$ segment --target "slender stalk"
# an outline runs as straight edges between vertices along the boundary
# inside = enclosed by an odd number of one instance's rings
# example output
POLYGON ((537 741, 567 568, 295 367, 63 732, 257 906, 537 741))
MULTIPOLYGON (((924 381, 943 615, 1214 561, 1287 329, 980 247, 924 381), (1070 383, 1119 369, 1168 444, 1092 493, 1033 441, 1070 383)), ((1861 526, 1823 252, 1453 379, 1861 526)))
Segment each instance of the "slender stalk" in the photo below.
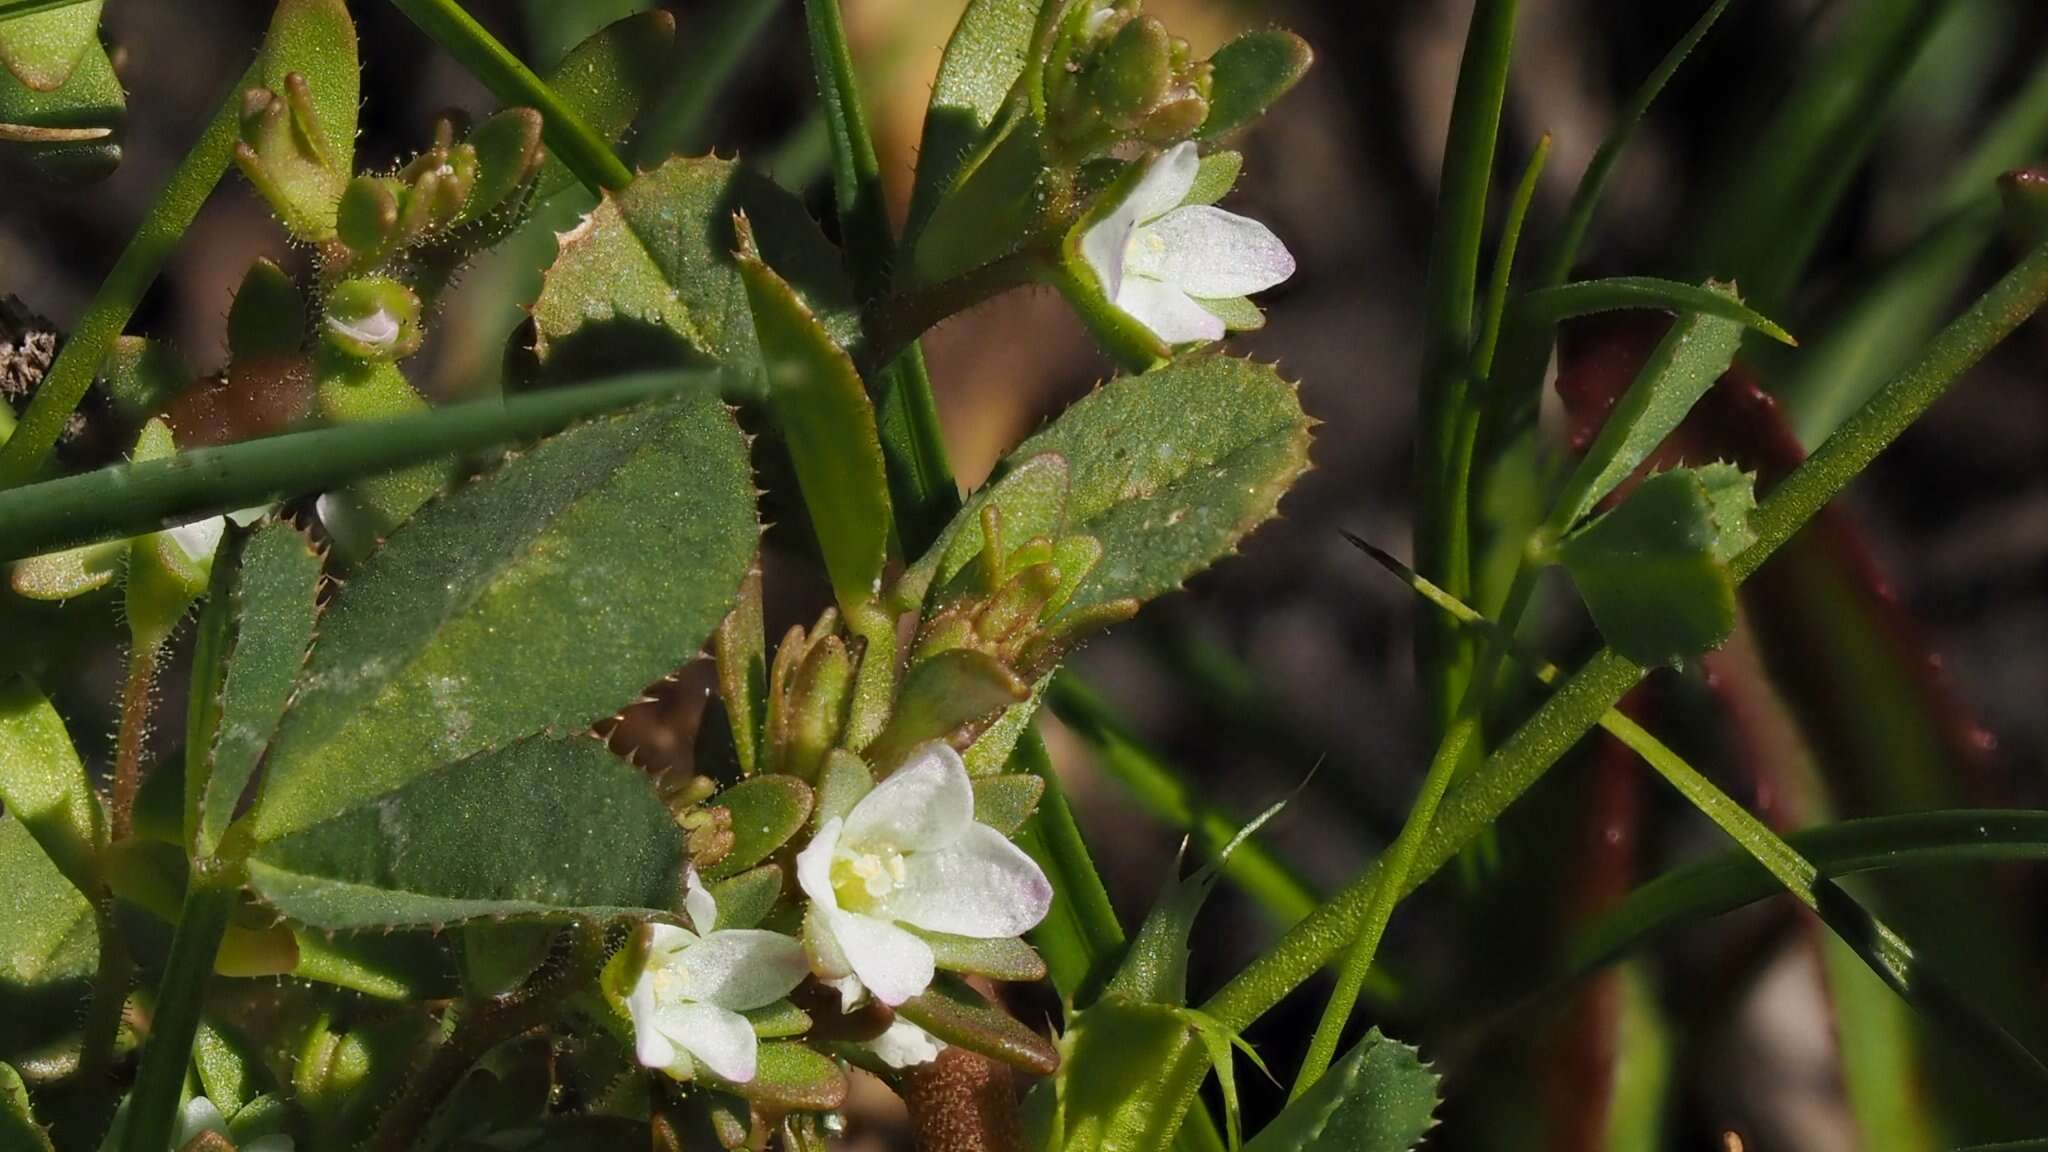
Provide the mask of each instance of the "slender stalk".
POLYGON ((206 860, 193 869, 158 993, 151 1029, 131 1098, 122 1152, 159 1152, 170 1145, 208 980, 240 888, 236 880, 217 864, 206 860))
POLYGON ((1052 237, 1046 243, 1032 244, 945 282, 893 293, 869 309, 867 319, 868 349, 863 359, 870 364, 888 365, 900 358, 929 329, 955 315, 1010 290, 1033 281, 1039 269, 1051 263, 1052 237))
MULTIPOLYGON (((1895 379, 1771 493, 1752 519, 1759 541, 1732 563, 1738 581, 1747 578, 1968 369, 2048 301, 2048 244, 2036 249, 1936 337, 1919 363, 1895 379)), ((1615 706, 1646 670, 1605 648, 1563 681, 1551 697, 1472 773, 1451 787, 1398 895, 1412 891, 1490 825, 1615 706)), ((1231 980, 1202 1009, 1228 1027, 1243 1030, 1355 941, 1387 869, 1383 861, 1374 864, 1231 980)), ((1173 1100, 1192 1101, 1203 1074, 1203 1055, 1191 1041, 1166 1073, 1159 1090, 1173 1100)))
POLYGON ((1483 381, 1490 375, 1508 299, 1511 279, 1521 234, 1552 145, 1552 136, 1546 132, 1539 140, 1525 168, 1513 198, 1496 252, 1492 273, 1489 280, 1484 319, 1473 358, 1472 373, 1474 378, 1483 381))
POLYGON ((190 151, 185 154, 155 198, 136 231, 68 337, 13 434, 0 449, 0 490, 12 488, 34 478, 49 458, 71 416, 89 389, 116 337, 120 335, 147 290, 225 172, 237 139, 241 92, 260 80, 255 64, 237 80, 190 151))
POLYGON ((155 674, 160 654, 157 646, 131 648, 121 700, 110 806, 111 837, 115 840, 127 839, 132 833, 133 808, 143 772, 141 763, 152 704, 155 674))
POLYGON ((445 49, 503 102, 533 107, 543 115, 543 133, 546 144, 592 192, 620 190, 632 181, 633 173, 600 135, 588 126, 553 90, 471 16, 456 0, 391 0, 392 4, 445 49))
POLYGON ((117 1088, 113 1081, 114 1053, 135 970, 116 916, 112 895, 102 887, 92 902, 99 949, 89 1006, 82 1027, 77 1078, 81 1091, 74 1115, 79 1145, 96 1146, 112 1107, 117 1088))
MULTIPOLYGON (((1514 35, 1517 0, 1478 0, 1469 28, 1448 130, 1427 283, 1424 362, 1417 446, 1415 552, 1419 569, 1463 596, 1470 587, 1469 533, 1451 498, 1459 483, 1452 475, 1458 429, 1469 397, 1469 373, 1474 345, 1474 310, 1485 215, 1514 35)), ((1417 659, 1434 730, 1444 732, 1458 703, 1466 669, 1459 632, 1432 621, 1417 630, 1417 659)))
MULTIPOLYGON (((0 559, 13 559, 93 540, 136 535, 172 524, 337 486, 365 475, 392 470, 455 453, 476 451, 557 431, 573 422, 649 400, 729 383, 720 373, 699 371, 630 374, 594 384, 505 399, 491 398, 393 418, 258 439, 218 448, 192 450, 167 459, 119 465, 0 493, 0 559)), ((741 398, 735 387, 727 396, 741 398)))

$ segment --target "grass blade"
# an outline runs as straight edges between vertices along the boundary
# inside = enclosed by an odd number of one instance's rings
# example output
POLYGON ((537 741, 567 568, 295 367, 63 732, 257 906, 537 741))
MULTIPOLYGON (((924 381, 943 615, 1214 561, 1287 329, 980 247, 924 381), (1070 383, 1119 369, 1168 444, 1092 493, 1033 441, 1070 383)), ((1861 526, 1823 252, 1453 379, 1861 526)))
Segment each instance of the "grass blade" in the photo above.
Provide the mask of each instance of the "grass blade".
POLYGON ((222 447, 185 452, 169 459, 114 466, 0 493, 0 558, 13 559, 93 540, 134 535, 206 516, 327 489, 365 475, 392 470, 454 453, 477 451, 554 432, 576 421, 657 398, 717 387, 723 376, 714 372, 625 375, 605 382, 512 398, 480 400, 407 416, 265 438, 222 447))

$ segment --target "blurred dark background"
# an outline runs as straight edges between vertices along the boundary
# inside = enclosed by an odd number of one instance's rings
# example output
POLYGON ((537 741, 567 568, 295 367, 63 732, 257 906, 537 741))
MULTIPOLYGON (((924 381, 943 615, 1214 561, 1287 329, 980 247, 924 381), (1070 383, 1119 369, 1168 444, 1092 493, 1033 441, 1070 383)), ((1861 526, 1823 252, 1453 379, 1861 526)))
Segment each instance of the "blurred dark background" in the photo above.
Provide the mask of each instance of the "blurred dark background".
MULTIPOLYGON (((1244 26, 1280 22, 1313 43, 1319 63, 1301 87, 1238 143, 1248 160, 1232 209, 1268 221, 1300 257, 1298 276, 1268 297, 1269 327, 1239 340, 1240 352, 1279 363, 1319 421, 1314 470, 1242 552, 1081 656, 1079 670, 1205 802, 1242 817, 1300 791, 1269 839, 1312 888, 1334 890, 1398 828, 1428 755, 1413 674, 1410 597, 1340 537, 1343 528, 1407 555, 1412 426, 1424 268, 1442 140, 1469 3, 1153 0, 1147 6, 1205 54, 1244 26)), ((1605 1049, 1515 1002, 1515 968, 1541 972, 1574 876, 1561 861, 1584 838, 1634 847, 1621 882, 1723 845, 1649 778, 1619 786, 1596 764, 1573 764, 1511 821, 1492 859, 1449 870, 1397 922, 1384 953, 1402 993, 1378 1018, 1442 1062, 1452 1103, 1441 1147, 1578 1147, 1547 1094, 1632 1092, 1599 1060, 1651 1034, 1610 1027, 1605 1049)), ((1887 584, 1990 739, 1988 802, 2041 807, 2048 791, 2048 326, 2034 325, 1973 374, 1855 487, 1854 514, 1887 584)), ((1661 947, 1655 968, 1631 966, 1620 1020, 1656 1020, 1667 1082, 1657 1131, 1667 1146, 1826 1149, 1913 1147, 1905 1130, 1877 1132, 1846 1103, 1839 1037, 1811 924, 1777 913, 1711 921, 1661 947)), ((52 187, 0 155, 0 290, 64 326, 82 309, 169 168, 189 145, 259 37, 268 6, 245 0, 115 1, 105 15, 131 103, 124 163, 103 183, 52 187)), ((1937 32, 1913 62, 1876 138, 1780 321, 1806 340, 1916 238, 1949 177, 1998 111, 2043 66, 2048 9, 2034 0, 1947 2, 1937 32)), ((1667 91, 1620 166, 1579 273, 1681 275, 1700 193, 1741 156, 1804 67, 1879 3, 1739 0, 1667 91)), ((1696 3, 1530 0, 1523 7, 1496 186, 1511 183, 1541 133, 1554 139, 1530 233, 1544 238, 1628 94, 1699 13, 1696 3)), ((926 342, 958 474, 976 484, 1005 450, 1109 370, 1055 294, 1028 291, 990 303, 939 328, 926 342)), ((298 259, 247 186, 232 174, 188 234, 129 329, 174 341, 203 372, 219 367, 228 300, 252 257, 298 259)), ((785 1, 718 109, 708 144, 767 164, 824 215, 829 205, 799 4, 785 1)), ((388 5, 356 3, 365 67, 360 167, 399 163, 427 139, 442 108, 490 109, 491 98, 388 5)), ((890 180, 905 195, 929 79, 962 0, 845 0, 890 180)), ((1172 869, 1180 833, 1140 812, 1086 743, 1053 722, 1046 733, 1121 912, 1134 923, 1172 869)), ((456 298, 414 377, 430 393, 452 397, 490 386, 501 344, 456 298)), ((622 2, 477 0, 475 12, 531 59, 544 62, 622 2)), ((1212 989, 1275 936, 1274 918, 1226 884, 1199 933, 1194 985, 1212 989)), ((1654 726, 1721 732, 1713 691, 1682 675, 1659 690, 1654 726)), ((1321 1004, 1304 994, 1252 1031, 1284 1078, 1321 1004)), ((1767 807, 1769 784, 1744 769, 1740 740, 1708 736, 1687 744, 1737 797, 1767 807)), ((688 700, 641 720, 650 757, 687 747, 688 700)), ((2037 946, 2045 936, 2039 898, 2022 892, 2010 927, 2037 946)), ((1584 651, 1585 629, 1559 612, 1552 655, 1584 651)), ((1994 239, 1969 280, 1980 286, 2018 250, 1994 239)), ((712 5, 671 3, 685 46, 712 5)), ((1277 1089, 1248 1086, 1255 1112, 1274 1106, 1277 1089)))

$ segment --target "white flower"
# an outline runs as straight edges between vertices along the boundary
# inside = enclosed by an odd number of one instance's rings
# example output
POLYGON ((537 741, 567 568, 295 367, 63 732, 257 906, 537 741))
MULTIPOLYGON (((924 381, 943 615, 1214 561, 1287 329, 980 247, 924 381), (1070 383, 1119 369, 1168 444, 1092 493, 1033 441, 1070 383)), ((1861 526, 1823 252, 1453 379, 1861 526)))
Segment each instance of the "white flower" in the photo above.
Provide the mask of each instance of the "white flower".
POLYGON ((768 1005, 788 994, 808 973, 803 949, 794 939, 764 930, 715 930, 716 903, 693 869, 688 873, 685 906, 695 931, 664 924, 650 925, 645 960, 625 1000, 633 1024, 638 1062, 681 1080, 693 1078, 698 1059, 717 1076, 732 1083, 750 1082, 756 1073, 757 1041, 751 1025, 739 1012, 768 1005))
POLYGON ((1105 297, 1168 344, 1219 340, 1226 332, 1224 321, 1201 305, 1197 299, 1231 299, 1273 287, 1292 276, 1296 262, 1281 241, 1261 223, 1206 204, 1183 204, 1196 178, 1200 160, 1194 142, 1184 142, 1159 155, 1118 206, 1086 231, 1080 244, 1083 257, 1100 282, 1105 297))
MULTIPOLYGON (((226 1119, 216 1105, 204 1096, 194 1096, 183 1107, 171 1148, 173 1152, 177 1152, 201 1134, 210 1133, 225 1137, 230 1137, 226 1119)), ((239 1152, 293 1152, 294 1142, 288 1134, 272 1134, 237 1145, 239 1152)))
POLYGON ((229 520, 243 529, 251 526, 272 510, 276 505, 260 505, 172 527, 165 531, 165 535, 176 544, 191 565, 208 566, 215 555, 229 520))
POLYGON ((936 740, 913 749, 907 762, 859 801, 846 817, 829 819, 796 859, 798 882, 812 902, 804 927, 814 972, 837 987, 848 1011, 868 992, 892 1007, 922 993, 931 983, 936 965, 931 947, 899 923, 934 932, 978 938, 1014 938, 1037 924, 1049 910, 1053 889, 1036 864, 997 830, 973 821, 973 790, 958 753, 936 740))
POLYGON ((879 1059, 892 1068, 900 1069, 932 1062, 947 1045, 917 1025, 899 1016, 879 1035, 869 1042, 869 1047, 879 1059))

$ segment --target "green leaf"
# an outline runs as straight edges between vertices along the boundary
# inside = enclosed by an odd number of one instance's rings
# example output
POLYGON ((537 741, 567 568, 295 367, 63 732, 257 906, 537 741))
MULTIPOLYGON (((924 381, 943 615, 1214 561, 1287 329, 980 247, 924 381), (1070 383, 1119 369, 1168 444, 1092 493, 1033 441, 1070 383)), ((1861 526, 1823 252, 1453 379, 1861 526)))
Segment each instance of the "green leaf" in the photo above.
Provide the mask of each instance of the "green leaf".
POLYGON ((118 166, 122 156, 121 134, 126 120, 126 96, 106 50, 95 39, 61 85, 47 92, 31 87, 10 73, 0 72, 0 151, 23 157, 48 179, 81 182, 104 178, 118 166))
POLYGON ((193 1045, 193 1063, 203 1094, 219 1108, 226 1119, 233 1121, 242 1110, 258 1097, 275 1089, 276 1085, 257 1048, 250 1039, 231 1027, 212 1020, 202 1020, 193 1045))
POLYGON ((873 407, 852 360, 790 286, 761 260, 745 216, 735 221, 739 242, 738 262, 767 379, 767 410, 787 442, 807 511, 841 610, 850 613, 877 593, 890 538, 890 504, 873 407))
POLYGON ((1201 156, 1196 176, 1189 191, 1182 201, 1182 205, 1212 205, 1222 200, 1234 187, 1242 171, 1243 154, 1230 150, 1220 150, 1201 156))
POLYGON ((60 716, 38 689, 24 677, 0 681, 0 807, 33 837, 54 864, 81 893, 97 889, 96 853, 105 845, 106 828, 96 795, 60 716))
POLYGON ((796 777, 777 774, 752 777, 723 790, 711 803, 730 812, 733 845, 725 856, 704 871, 707 878, 720 878, 734 875, 763 861, 803 828, 811 814, 813 799, 811 788, 796 777))
POLYGON ((1195 303, 1223 321, 1229 330, 1238 332, 1259 330, 1265 325, 1264 312, 1249 297, 1232 297, 1228 298, 1196 298, 1195 303))
POLYGON ((48 1133, 36 1121, 26 1086, 12 1066, 0 1062, 0 1147, 10 1152, 54 1152, 48 1133))
MULTIPOLYGON (((636 115, 674 63, 675 20, 668 12, 653 11, 623 18, 603 28, 571 50, 558 66, 544 75, 548 88, 597 135, 615 143, 626 134, 636 115)), ((550 155, 536 183, 536 196, 542 200, 574 185, 578 178, 560 160, 550 155)))
POLYGON ((713 897, 717 911, 715 930, 756 928, 773 909, 783 890, 784 876, 781 868, 774 864, 766 864, 724 879, 707 881, 707 889, 713 897))
POLYGON ((1045 783, 1040 777, 1019 773, 1011 773, 983 777, 973 780, 975 820, 1008 835, 1014 834, 1035 811, 1045 791, 1045 783))
POLYGON ((97 46, 102 0, 88 0, 59 9, 0 21, 0 64, 30 89, 50 92, 62 86, 91 48, 97 46))
POLYGON ((1637 663, 1650 667, 1696 656, 1724 641, 1735 623, 1735 582, 1726 562, 1754 539, 1746 518, 1755 505, 1750 478, 1725 465, 1711 472, 1687 469, 1661 473, 1643 482, 1618 508, 1594 520, 1560 544, 1558 552, 1608 645, 1637 663))
POLYGON ((597 420, 550 439, 408 521, 333 600, 323 620, 319 642, 269 753, 266 791, 253 819, 256 840, 272 841, 355 808, 429 770, 541 731, 577 732, 632 702, 643 688, 694 657, 732 603, 758 543, 751 474, 741 433, 715 397, 702 395, 597 420))
POLYGON ((1433 1126, 1438 1076, 1421 1062, 1415 1049, 1387 1038, 1375 1028, 1310 1088, 1244 1146, 1244 1152, 1409 1152, 1433 1126))
POLYGON ((915 238, 944 194, 950 191, 1007 102, 1028 61, 1042 0, 970 0, 947 44, 933 88, 924 124, 905 239, 915 238))
POLYGON ((843 1105, 848 1091, 847 1079, 837 1063, 798 1042, 762 1043, 757 1050, 756 1078, 745 1084, 721 1084, 725 1089, 757 1104, 773 1108, 812 1111, 828 1111, 843 1105))
POLYGON ((748 379, 762 379, 760 351, 747 295, 733 254, 739 242, 731 222, 735 211, 746 214, 764 259, 818 317, 833 342, 849 347, 860 338, 859 318, 837 254, 796 199, 759 174, 716 158, 677 158, 640 177, 621 193, 609 194, 583 225, 565 236, 534 309, 537 352, 545 363, 632 355, 672 364, 679 358, 709 357, 748 379))
POLYGON ((0 1052, 12 1056, 57 1035, 77 1029, 85 988, 95 969, 99 942, 90 903, 57 869, 27 829, 10 814, 0 813, 0 876, 6 876, 6 898, 0 901, 0 1016, 9 1022, 0 1042, 0 1052))
POLYGON ((1104 556, 1069 603, 1068 612, 1128 597, 1143 600, 1162 594, 1233 550, 1241 539, 1275 513, 1280 497, 1307 466, 1311 423, 1301 410, 1295 389, 1267 366, 1221 356, 1196 354, 1144 375, 1112 379, 1010 454, 1014 461, 1054 452, 1065 458, 1069 472, 1068 531, 1094 536, 1103 544, 1104 556))
POLYGON ((866 759, 885 772, 896 766, 914 747, 927 741, 972 736, 975 729, 1005 708, 1030 698, 1030 686, 1000 661, 978 649, 951 649, 913 665, 906 675, 896 706, 886 727, 863 752, 866 759))
POLYGON ((1000 981, 1035 982, 1046 977, 1046 968, 1043 960, 1029 944, 1018 938, 971 938, 909 929, 931 947, 938 969, 981 976, 1000 981))
POLYGON ((322 561, 307 539, 288 523, 272 522, 257 529, 238 545, 235 564, 228 564, 225 546, 217 568, 229 570, 225 580, 217 578, 202 618, 187 736, 185 781, 190 824, 186 839, 200 854, 214 853, 286 710, 312 641, 319 614, 317 600, 322 561))
POLYGON ((354 170, 354 147, 361 96, 357 36, 344 0, 281 0, 262 57, 262 86, 282 94, 289 74, 303 75, 318 123, 319 145, 334 169, 345 177, 354 170))
POLYGON ((1705 287, 1650 277, 1618 277, 1577 282, 1527 292, 1514 302, 1515 323, 1531 323, 1548 327, 1576 317, 1623 310, 1660 310, 1678 314, 1696 314, 1730 320, 1788 346, 1798 346, 1791 334, 1768 318, 1745 306, 1732 292, 1712 284, 1705 287))
MULTIPOLYGON (((1739 322, 1697 312, 1679 317, 1619 401, 1573 474, 1550 524, 1561 534, 1587 515, 1648 458, 1730 366, 1741 343, 1743 328, 1739 322)), ((1729 289, 1709 284, 1710 288, 1732 299, 1729 289)))
POLYGON ((1210 58, 1212 81, 1208 115, 1198 132, 1201 137, 1219 136, 1251 122, 1294 87, 1313 63, 1313 52, 1305 41, 1292 33, 1277 29, 1250 31, 1225 45, 1210 58))
POLYGON ((762 574, 758 557, 742 582, 735 606, 719 625, 713 636, 713 650, 720 693, 741 775, 751 775, 759 767, 765 735, 767 674, 762 574))
POLYGON ((812 1025, 811 1017, 789 1000, 784 999, 743 1013, 757 1036, 762 1039, 774 1039, 800 1035, 808 1031, 812 1025))
POLYGON ((588 737, 526 740, 414 776, 392 791, 361 797, 309 826, 266 837, 249 860, 250 882, 260 896, 286 916, 308 926, 331 930, 440 925, 481 918, 592 918, 666 910, 673 904, 680 879, 682 835, 646 778, 588 737))
POLYGON ((942 1041, 973 1051, 1043 1077, 1059 1069, 1059 1051, 1047 1040, 989 1002, 963 983, 950 980, 937 982, 925 992, 899 1005, 896 1012, 942 1041))
POLYGON ((298 978, 330 985, 384 1000, 418 1000, 445 999, 461 993, 454 959, 440 941, 423 933, 360 932, 352 933, 297 929, 293 930, 299 956, 291 974, 298 978))

